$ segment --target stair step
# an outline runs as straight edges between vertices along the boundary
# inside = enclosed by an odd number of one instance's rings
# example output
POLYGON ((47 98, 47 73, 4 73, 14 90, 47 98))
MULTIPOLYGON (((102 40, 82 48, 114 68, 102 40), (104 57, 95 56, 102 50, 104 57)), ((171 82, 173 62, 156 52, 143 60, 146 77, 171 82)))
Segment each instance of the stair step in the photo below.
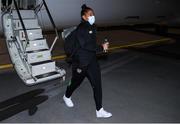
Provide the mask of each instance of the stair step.
MULTIPOLYGON (((36 18, 36 16, 34 10, 19 10, 21 15, 22 19, 32 19, 36 18)), ((16 10, 13 10, 12 13, 13 19, 19 19, 18 15, 16 10)))
MULTIPOLYGON (((34 29, 30 30, 26 30, 27 32, 28 37, 30 41, 36 40, 39 39, 43 39, 42 30, 43 29, 34 29)), ((26 40, 24 31, 22 30, 18 30, 17 32, 16 30, 16 35, 18 35, 20 40, 22 41, 26 40)))
MULTIPOLYGON (((24 24, 26 29, 39 29, 40 27, 38 23, 38 20, 36 19, 29 19, 27 20, 23 20, 24 24)), ((22 30, 23 29, 21 23, 19 19, 15 19, 14 21, 13 19, 14 26, 14 30, 22 30)))
POLYGON ((25 82, 27 86, 28 85, 30 86, 34 85, 44 82, 52 80, 59 78, 61 78, 65 75, 62 76, 60 73, 54 72, 55 73, 51 72, 43 75, 35 76, 36 80, 32 79, 25 80, 27 81, 25 82))
POLYGON ((38 53, 39 52, 48 51, 50 49, 42 49, 40 50, 29 51, 25 52, 29 54, 32 53, 38 53))
POLYGON ((43 40, 38 40, 30 41, 26 49, 26 52, 39 51, 45 50, 49 49, 48 45, 46 41, 46 39, 41 39, 43 40))
POLYGON ((56 71, 56 69, 55 62, 53 61, 45 63, 38 65, 32 65, 31 69, 32 67, 32 75, 33 77, 46 74, 52 72, 56 71))
POLYGON ((35 52, 27 53, 27 60, 29 64, 30 62, 30 64, 39 62, 51 60, 51 52, 48 50, 43 51, 35 52))
POLYGON ((31 64, 31 66, 35 66, 44 64, 54 62, 51 60, 46 60, 48 61, 39 62, 31 64))
POLYGON ((54 71, 55 72, 52 72, 40 75, 36 76, 34 77, 38 79, 39 79, 52 76, 55 75, 60 75, 58 72, 54 71))

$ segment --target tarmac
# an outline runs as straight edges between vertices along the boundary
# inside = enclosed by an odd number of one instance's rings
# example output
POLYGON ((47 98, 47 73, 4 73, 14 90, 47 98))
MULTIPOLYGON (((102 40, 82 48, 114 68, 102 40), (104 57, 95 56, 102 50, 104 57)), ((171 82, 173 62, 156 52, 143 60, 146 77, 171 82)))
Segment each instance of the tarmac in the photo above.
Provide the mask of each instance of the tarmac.
MULTIPOLYGON (((101 68, 103 92, 103 107, 108 111, 112 112, 113 116, 108 119, 97 119, 95 115, 95 106, 92 89, 88 80, 86 79, 78 89, 73 93, 72 99, 76 107, 72 108, 67 108, 62 99, 68 83, 71 77, 71 68, 62 60, 57 61, 57 66, 64 68, 67 72, 66 81, 64 82, 59 79, 30 87, 26 86, 17 75, 13 69, 0 71, 0 111, 0 117, 1 122, 8 123, 16 122, 17 123, 36 123, 42 122, 51 123, 95 123, 149 123, 179 123, 180 121, 180 67, 179 36, 177 37, 171 37, 177 42, 169 44, 141 47, 121 49, 117 49, 113 50, 108 54, 99 57, 99 61, 101 68), (29 106, 25 109, 21 111, 21 107, 31 102, 35 105, 37 104, 38 108, 37 112, 31 116, 28 114, 29 106), (15 106, 20 111, 12 114, 16 109, 12 108, 15 106), (5 118, 1 120, 2 115, 5 118), (6 114, 1 115, 4 111, 6 114), (38 100, 34 100, 35 96, 38 100), (44 98, 39 101, 39 98, 44 98), (22 97, 25 92, 26 94, 22 97)), ((158 37, 153 35, 151 36, 158 37)))

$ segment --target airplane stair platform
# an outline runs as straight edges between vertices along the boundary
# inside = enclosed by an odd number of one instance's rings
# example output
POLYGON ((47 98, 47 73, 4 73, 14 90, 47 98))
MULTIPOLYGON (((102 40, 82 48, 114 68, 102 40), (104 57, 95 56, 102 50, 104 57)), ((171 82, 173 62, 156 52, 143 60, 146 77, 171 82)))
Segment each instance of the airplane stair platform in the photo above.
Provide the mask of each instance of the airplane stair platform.
MULTIPOLYGON (((44 37, 42 33, 42 29, 39 24, 38 22, 38 18, 36 12, 33 10, 20 10, 18 9, 16 1, 14 0, 14 4, 16 9, 14 9, 7 11, 2 15, 3 23, 4 34, 6 38, 6 42, 9 54, 14 67, 17 73, 26 85, 33 85, 47 81, 59 78, 65 79, 65 74, 66 74, 65 70, 56 66, 56 62, 52 60, 52 54, 53 47, 59 37, 57 33, 57 35, 54 40, 53 45, 50 47, 48 46, 47 41, 44 37)), ((56 30, 54 22, 52 22, 53 25, 56 32, 56 30)), ((42 4, 46 4, 43 0, 42 4)), ((51 22, 52 20, 53 21, 51 16, 50 14, 51 22)), ((48 9, 46 5, 45 5, 46 9, 48 9)), ((49 10, 46 11, 49 12, 49 10)))

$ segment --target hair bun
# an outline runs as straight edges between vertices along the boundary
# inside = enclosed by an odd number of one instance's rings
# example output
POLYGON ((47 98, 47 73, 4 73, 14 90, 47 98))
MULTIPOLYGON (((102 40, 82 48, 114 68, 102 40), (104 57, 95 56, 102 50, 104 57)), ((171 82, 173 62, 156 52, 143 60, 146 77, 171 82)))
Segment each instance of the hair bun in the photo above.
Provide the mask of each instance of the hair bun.
POLYGON ((83 10, 87 8, 86 4, 84 4, 81 6, 82 10, 83 10))

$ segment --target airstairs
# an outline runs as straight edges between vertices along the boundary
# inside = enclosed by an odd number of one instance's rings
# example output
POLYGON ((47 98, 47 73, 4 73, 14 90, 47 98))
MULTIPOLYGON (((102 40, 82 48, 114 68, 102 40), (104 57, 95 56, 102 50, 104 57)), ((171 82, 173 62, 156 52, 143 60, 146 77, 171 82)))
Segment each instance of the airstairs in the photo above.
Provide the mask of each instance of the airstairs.
POLYGON ((51 80, 55 79, 60 78, 64 79, 66 74, 65 70, 56 66, 56 62, 52 60, 52 54, 51 54, 54 46, 59 37, 56 26, 50 13, 46 3, 45 0, 42 0, 42 2, 36 9, 32 10, 19 10, 16 0, 13 0, 13 7, 11 6, 4 11, 2 15, 2 19, 4 32, 6 39, 7 46, 11 60, 17 73, 26 85, 33 85, 51 80), (41 6, 44 6, 46 10, 56 34, 56 36, 53 43, 51 47, 49 47, 46 40, 43 36, 42 32, 42 28, 40 27, 37 15, 38 11, 43 7, 41 6))

